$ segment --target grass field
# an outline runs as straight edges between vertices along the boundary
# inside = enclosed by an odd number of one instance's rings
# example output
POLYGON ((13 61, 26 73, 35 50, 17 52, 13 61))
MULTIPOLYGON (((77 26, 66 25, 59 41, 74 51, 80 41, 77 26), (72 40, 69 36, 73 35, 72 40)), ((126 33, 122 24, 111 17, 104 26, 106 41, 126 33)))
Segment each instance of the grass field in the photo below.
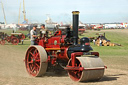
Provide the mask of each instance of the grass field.
MULTIPOLYGON (((105 32, 107 40, 108 39, 113 43, 117 43, 123 45, 121 46, 117 46, 111 47, 109 46, 105 47, 107 46, 103 47, 103 46, 101 47, 95 46, 92 44, 91 44, 94 50, 94 51, 98 51, 100 53, 100 57, 104 60, 104 62, 108 67, 117 68, 118 65, 119 69, 121 69, 128 70, 128 30, 124 30, 123 28, 123 30, 119 29, 120 30, 102 30, 101 33, 104 33, 105 32), (111 65, 109 64, 112 63, 111 65)), ((83 35, 85 36, 90 37, 97 36, 94 34, 99 33, 101 32, 99 31, 100 32, 96 31, 86 31, 88 32, 83 35)))
MULTIPOLYGON (((111 29, 113 30, 90 31, 88 31, 80 36, 78 37, 94 37, 96 33, 104 33, 105 31, 107 39, 111 40, 111 42, 121 44, 122 46, 109 47, 109 46, 104 47, 102 46, 94 46, 92 42, 91 45, 93 49, 93 51, 96 51, 100 53, 100 56, 104 63, 108 68, 105 73, 105 75, 101 81, 99 82, 89 82, 85 84, 89 85, 108 85, 106 84, 115 85, 127 85, 128 77, 128 38, 128 30, 126 29, 115 29, 117 30, 111 29)), ((24 45, 18 44, 20 45, 12 45, 7 43, 7 44, 3 46, 1 44, 0 47, 0 85, 16 85, 29 84, 36 85, 34 84, 41 85, 47 85, 47 81, 48 83, 48 85, 54 85, 57 83, 60 85, 84 85, 84 83, 74 83, 74 82, 69 80, 68 76, 66 77, 61 77, 51 76, 39 78, 32 78, 28 76, 27 75, 26 77, 27 73, 25 70, 24 64, 23 61, 25 54, 26 49, 29 47, 30 43, 30 41, 29 40, 25 40, 24 45), (65 81, 65 82, 62 80, 60 79, 64 79, 65 81), (27 79, 29 81, 24 81, 27 79), (16 74, 18 74, 18 78, 17 76, 16 74), (8 72, 11 71, 12 73, 8 72), (13 67, 14 69, 11 68, 13 67), (21 78, 21 82, 20 80, 21 78), (15 71, 17 72, 14 72, 15 71), (25 79, 22 79, 23 78, 25 79)), ((0 30, 0 32, 2 31, 7 33, 9 34, 13 31, 11 30, 0 30)), ((29 32, 24 31, 23 33, 25 34, 29 32)))

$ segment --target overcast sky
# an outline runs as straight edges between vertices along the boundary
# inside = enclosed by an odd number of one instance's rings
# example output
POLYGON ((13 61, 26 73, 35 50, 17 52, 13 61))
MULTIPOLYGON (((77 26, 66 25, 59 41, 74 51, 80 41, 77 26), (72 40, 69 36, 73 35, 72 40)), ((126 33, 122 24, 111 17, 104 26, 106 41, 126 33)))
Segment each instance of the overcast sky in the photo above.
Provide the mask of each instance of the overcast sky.
MULTIPOLYGON (((46 14, 50 14, 50 18, 51 17, 53 21, 57 22, 61 22, 61 21, 66 23, 67 22, 71 22, 72 18, 72 11, 80 11, 80 21, 84 22, 85 23, 98 23, 123 22, 128 22, 128 0, 25 0, 26 18, 27 18, 29 22, 37 22, 42 23, 47 19, 46 14)), ((0 3, 1 1, 3 2, 6 15, 7 23, 18 23, 18 19, 19 13, 20 1, 23 5, 23 0, 0 0, 0 3)), ((4 19, 4 18, 1 6, 1 3, 0 5, 0 22, 5 20, 4 19)), ((23 20, 23 14, 21 11, 21 17, 22 19, 20 21, 22 24, 23 20)), ((23 11, 23 7, 22 5, 22 9, 23 11)))

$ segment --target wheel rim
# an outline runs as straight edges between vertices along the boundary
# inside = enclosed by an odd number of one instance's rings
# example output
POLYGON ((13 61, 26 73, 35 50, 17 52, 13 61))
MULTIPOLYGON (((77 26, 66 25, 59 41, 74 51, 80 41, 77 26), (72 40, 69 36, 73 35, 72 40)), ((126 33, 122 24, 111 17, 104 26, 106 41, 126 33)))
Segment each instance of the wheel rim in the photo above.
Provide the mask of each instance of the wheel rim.
POLYGON ((12 41, 13 46, 14 45, 18 45, 19 41, 18 38, 13 38, 12 41))
POLYGON ((1 40, 0 44, 3 45, 5 45, 5 40, 1 40))
POLYGON ((38 50, 35 48, 31 48, 28 53, 26 61, 26 66, 28 67, 26 67, 29 74, 33 76, 35 76, 39 73, 40 65, 40 56, 38 50))
MULTIPOLYGON (((75 80, 73 81, 77 81, 81 78, 82 72, 83 71, 73 70, 69 70, 68 73, 71 79, 75 80)), ((76 65, 74 66, 81 67, 82 67, 82 66, 79 60, 77 58, 76 60, 76 65)), ((70 59, 68 65, 71 66, 72 66, 72 63, 70 59)))
POLYGON ((6 39, 8 43, 9 41, 10 43, 10 37, 8 35, 6 39))

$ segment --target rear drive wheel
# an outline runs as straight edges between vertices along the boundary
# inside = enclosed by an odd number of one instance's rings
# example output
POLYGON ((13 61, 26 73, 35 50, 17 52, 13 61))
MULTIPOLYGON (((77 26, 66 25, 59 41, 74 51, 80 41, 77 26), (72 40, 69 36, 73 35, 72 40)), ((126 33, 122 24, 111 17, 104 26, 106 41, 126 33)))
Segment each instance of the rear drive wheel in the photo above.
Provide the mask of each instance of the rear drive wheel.
POLYGON ((27 51, 26 53, 25 60, 25 64, 27 72, 32 76, 39 77, 37 76, 41 76, 46 72, 48 63, 47 62, 47 54, 45 50, 42 46, 30 46, 27 51))
POLYGON ((12 44, 14 45, 18 45, 19 41, 19 39, 15 37, 13 37, 11 41, 12 44))

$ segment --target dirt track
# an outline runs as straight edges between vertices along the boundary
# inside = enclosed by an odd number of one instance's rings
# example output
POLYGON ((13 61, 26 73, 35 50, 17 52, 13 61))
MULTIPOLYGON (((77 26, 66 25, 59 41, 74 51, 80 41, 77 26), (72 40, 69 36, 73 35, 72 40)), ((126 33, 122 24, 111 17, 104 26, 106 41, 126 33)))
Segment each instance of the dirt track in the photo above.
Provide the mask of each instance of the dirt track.
MULTIPOLYGON (((102 60, 107 64, 108 68, 109 69, 105 70, 105 74, 103 78, 99 81, 95 82, 75 82, 71 80, 68 76, 69 75, 58 75, 51 73, 46 73, 45 76, 36 78, 29 76, 25 69, 25 66, 23 61, 24 59, 25 53, 25 49, 29 48, 28 47, 28 45, 26 45, 20 46, 22 45, 15 46, 8 44, 10 45, 3 45, 5 46, 0 45, 0 85, 127 85, 128 77, 128 73, 127 68, 128 70, 128 65, 125 64, 117 65, 114 63, 110 63, 114 61, 106 57, 106 60, 102 60), (126 69, 124 69, 118 68, 118 67, 122 67, 126 69)), ((121 31, 122 32, 124 33, 128 31, 125 30, 123 31, 121 31)), ((127 56, 123 58, 123 59, 127 60, 127 56)), ((115 59, 116 57, 115 58, 113 57, 112 59, 115 59)), ((117 62, 119 62, 118 60, 117 58, 117 62)), ((118 32, 121 30, 117 31, 118 32)), ((103 59, 105 59, 104 57, 103 59)))
POLYGON ((96 82, 83 82, 85 83, 75 82, 73 81, 66 75, 61 76, 50 73, 51 74, 47 73, 45 76, 37 78, 30 77, 27 73, 25 69, 24 63, 23 61, 25 53, 25 51, 16 50, 12 49, 13 47, 9 45, 1 46, 0 44, 0 85, 89 85, 87 84, 92 85, 109 85, 107 84, 112 85, 126 85, 126 83, 128 80, 128 72, 126 71, 119 70, 115 69, 109 68, 105 71, 105 75, 104 76, 100 81, 96 82))

